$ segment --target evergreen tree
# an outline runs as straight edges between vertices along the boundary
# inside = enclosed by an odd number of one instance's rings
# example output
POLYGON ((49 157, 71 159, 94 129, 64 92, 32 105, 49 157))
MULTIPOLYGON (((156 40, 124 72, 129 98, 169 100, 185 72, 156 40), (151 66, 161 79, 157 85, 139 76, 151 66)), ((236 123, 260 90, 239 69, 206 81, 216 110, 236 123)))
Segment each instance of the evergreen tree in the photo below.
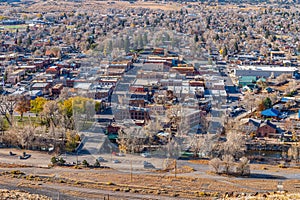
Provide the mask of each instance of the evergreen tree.
POLYGON ((128 53, 130 49, 130 41, 128 36, 126 36, 124 44, 124 49, 126 53, 128 53))
POLYGON ((27 46, 30 46, 32 43, 32 39, 30 35, 29 35, 27 39, 27 46))
POLYGON ((148 43, 148 35, 146 31, 143 35, 143 40, 145 45, 149 44, 148 43))
POLYGON ((225 57, 228 55, 228 51, 226 46, 225 46, 222 51, 222 56, 225 57))
POLYGON ((194 38, 194 42, 197 43, 199 40, 198 34, 195 34, 194 38))
POLYGON ((238 52, 239 50, 238 42, 235 42, 234 47, 235 52, 238 52))

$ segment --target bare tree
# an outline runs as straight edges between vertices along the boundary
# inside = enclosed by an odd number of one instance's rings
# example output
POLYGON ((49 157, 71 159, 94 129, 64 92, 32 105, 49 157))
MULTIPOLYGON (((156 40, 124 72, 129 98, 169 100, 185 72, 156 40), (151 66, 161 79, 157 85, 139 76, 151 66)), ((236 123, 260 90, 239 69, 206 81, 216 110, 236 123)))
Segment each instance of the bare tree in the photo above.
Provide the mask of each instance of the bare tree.
POLYGON ((209 161, 209 165, 213 168, 215 173, 220 173, 222 162, 219 158, 213 158, 213 159, 209 161))
POLYGON ((59 96, 60 101, 61 100, 65 100, 71 97, 71 93, 69 88, 65 87, 61 90, 61 92, 59 96))
POLYGON ((237 159, 241 158, 244 154, 246 149, 244 136, 239 132, 235 131, 230 131, 232 132, 227 133, 226 139, 228 140, 221 145, 221 149, 220 150, 222 155, 230 155, 237 159))
POLYGON ((191 137, 191 145, 190 143, 191 148, 194 153, 195 156, 204 157, 211 157, 215 144, 215 139, 214 135, 210 134, 200 135, 196 135, 196 133, 192 139, 191 137))
POLYGON ((244 157, 240 158, 236 171, 239 174, 243 176, 249 175, 250 173, 250 167, 249 163, 250 163, 249 159, 247 157, 244 157))
POLYGON ((13 124, 13 113, 16 105, 18 101, 18 98, 15 96, 7 96, 1 95, 0 98, 0 111, 1 115, 3 115, 6 119, 10 126, 14 125, 13 124))
POLYGON ((224 173, 228 174, 231 173, 232 168, 234 163, 234 159, 232 155, 224 154, 226 155, 223 155, 222 159, 222 163, 224 167, 224 173))
POLYGON ((58 105, 56 101, 48 101, 44 104, 43 111, 42 110, 41 115, 44 119, 48 128, 50 125, 50 123, 53 123, 55 127, 59 122, 60 117, 59 116, 59 109, 58 105))

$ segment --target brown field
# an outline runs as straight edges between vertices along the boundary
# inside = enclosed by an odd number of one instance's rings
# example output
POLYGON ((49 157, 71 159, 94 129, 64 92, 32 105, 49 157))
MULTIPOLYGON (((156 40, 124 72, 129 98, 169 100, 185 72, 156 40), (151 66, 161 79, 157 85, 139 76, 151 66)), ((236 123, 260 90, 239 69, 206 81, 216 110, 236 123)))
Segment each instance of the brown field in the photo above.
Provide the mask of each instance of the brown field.
POLYGON ((137 3, 129 5, 130 8, 138 8, 142 7, 143 8, 147 8, 155 10, 159 9, 167 11, 170 10, 177 10, 177 11, 181 9, 183 7, 179 5, 181 4, 174 3, 164 4, 160 4, 152 2, 151 3, 149 2, 137 2, 137 3))
MULTIPOLYGON (((56 167, 53 169, 59 173, 59 178, 52 173, 47 173, 47 169, 35 175, 29 174, 19 175, 7 168, 0 176, 0 183, 7 182, 8 178, 17 181, 16 185, 44 189, 49 187, 56 188, 62 193, 74 196, 94 198, 100 195, 93 192, 87 193, 83 191, 106 191, 109 193, 119 192, 114 195, 122 195, 122 193, 129 195, 145 195, 171 197, 180 197, 186 199, 196 199, 200 197, 209 199, 212 197, 223 197, 227 192, 238 194, 244 193, 248 195, 252 195, 258 192, 257 196, 250 199, 256 199, 263 194, 273 195, 276 190, 279 179, 274 178, 270 179, 256 178, 241 178, 226 176, 220 176, 209 172, 203 175, 195 173, 192 174, 188 173, 175 175, 171 173, 158 173, 153 171, 148 174, 143 173, 134 174, 131 176, 129 172, 123 172, 112 169, 89 169, 87 168, 77 169, 62 167, 56 167)), ((281 169, 282 174, 289 173, 300 173, 300 169, 287 168, 283 169, 277 166, 265 165, 251 165, 251 170, 264 170, 270 172, 276 172, 281 169)), ((282 180, 284 189, 290 193, 299 193, 300 180, 287 180, 282 180)), ((119 199, 116 197, 110 199, 119 199)), ((191 162, 196 163, 196 161, 191 162)))

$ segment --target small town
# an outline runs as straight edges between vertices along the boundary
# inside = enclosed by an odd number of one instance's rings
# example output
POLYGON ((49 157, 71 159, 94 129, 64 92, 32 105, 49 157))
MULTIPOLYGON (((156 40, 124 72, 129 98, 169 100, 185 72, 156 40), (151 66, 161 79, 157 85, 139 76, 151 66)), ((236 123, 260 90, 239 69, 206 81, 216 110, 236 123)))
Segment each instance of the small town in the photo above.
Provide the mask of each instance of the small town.
POLYGON ((299 33, 300 7, 297 1, 121 1, 70 0, 66 1, 12 0, 0 2, 0 192, 4 199, 107 199, 300 199, 300 85, 300 37, 299 33))

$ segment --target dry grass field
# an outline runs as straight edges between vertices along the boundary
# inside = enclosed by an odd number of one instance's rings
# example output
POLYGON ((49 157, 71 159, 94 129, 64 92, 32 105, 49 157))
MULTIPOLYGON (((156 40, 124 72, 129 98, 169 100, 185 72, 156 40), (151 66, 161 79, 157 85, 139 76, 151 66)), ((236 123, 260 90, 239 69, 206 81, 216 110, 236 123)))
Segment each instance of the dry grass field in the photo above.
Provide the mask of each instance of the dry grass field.
POLYGON ((153 10, 157 10, 158 9, 166 11, 171 10, 179 11, 182 7, 180 4, 176 3, 159 4, 154 2, 137 2, 137 3, 129 5, 130 8, 148 8, 153 10))
MULTIPOLYGON (((276 193, 278 181, 282 181, 284 190, 289 193, 284 195, 287 199, 294 199, 299 192, 300 180, 269 178, 241 178, 237 177, 221 176, 209 173, 205 175, 199 175, 196 173, 192 175, 190 173, 180 174, 176 177, 171 173, 160 173, 153 171, 150 173, 136 173, 131 176, 129 172, 124 172, 112 169, 89 169, 87 168, 77 169, 62 167, 57 167, 53 169, 59 173, 59 178, 53 174, 47 174, 47 170, 43 173, 34 175, 20 173, 16 170, 12 170, 8 168, 0 174, 0 182, 5 181, 9 178, 18 181, 19 186, 35 187, 41 189, 54 188, 59 189, 62 193, 79 197, 94 198, 96 194, 91 191, 106 191, 109 193, 119 192, 115 195, 125 194, 129 195, 147 195, 159 197, 180 197, 184 199, 199 199, 199 197, 209 199, 213 197, 225 198, 249 196, 247 199, 260 199, 268 194, 274 199, 279 195, 283 196, 283 194, 276 193)), ((251 165, 252 170, 262 170, 262 168, 267 171, 274 172, 281 170, 283 174, 288 173, 299 173, 300 169, 282 169, 276 166, 264 165, 251 165)))

